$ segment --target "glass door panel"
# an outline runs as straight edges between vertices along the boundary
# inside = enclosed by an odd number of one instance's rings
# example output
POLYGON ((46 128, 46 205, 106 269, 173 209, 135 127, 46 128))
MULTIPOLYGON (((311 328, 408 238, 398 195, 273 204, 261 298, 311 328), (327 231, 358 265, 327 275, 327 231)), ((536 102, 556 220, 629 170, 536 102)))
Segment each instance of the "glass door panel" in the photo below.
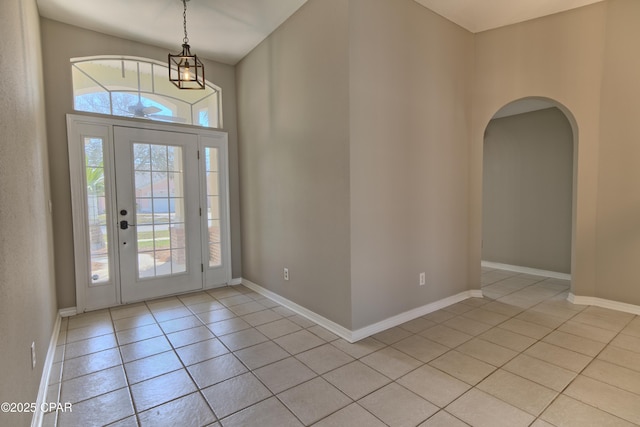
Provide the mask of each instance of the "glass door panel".
POLYGON ((197 148, 197 135, 117 127, 114 132, 116 157, 116 173, 119 215, 119 246, 121 270, 121 285, 123 302, 149 298, 202 288, 202 262, 200 234, 197 148))
POLYGON ((133 143, 133 153, 142 157, 133 160, 136 197, 135 205, 137 222, 136 231, 138 254, 138 279, 178 274, 186 272, 187 258, 187 236, 185 232, 184 199, 184 174, 181 167, 175 166, 182 164, 183 154, 182 147, 153 144, 133 143), (144 158, 150 155, 150 161, 144 158), (168 170, 171 163, 172 171, 168 170))

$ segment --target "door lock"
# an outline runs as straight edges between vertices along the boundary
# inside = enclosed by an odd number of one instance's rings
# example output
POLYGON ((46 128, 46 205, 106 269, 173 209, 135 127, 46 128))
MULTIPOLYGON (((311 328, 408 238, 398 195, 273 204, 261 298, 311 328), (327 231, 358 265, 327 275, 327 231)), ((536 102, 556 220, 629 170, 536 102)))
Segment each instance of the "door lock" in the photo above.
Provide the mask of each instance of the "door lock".
POLYGON ((121 221, 120 222, 120 229, 125 230, 126 230, 130 227, 135 227, 135 225, 133 224, 129 224, 127 220, 123 220, 121 221))

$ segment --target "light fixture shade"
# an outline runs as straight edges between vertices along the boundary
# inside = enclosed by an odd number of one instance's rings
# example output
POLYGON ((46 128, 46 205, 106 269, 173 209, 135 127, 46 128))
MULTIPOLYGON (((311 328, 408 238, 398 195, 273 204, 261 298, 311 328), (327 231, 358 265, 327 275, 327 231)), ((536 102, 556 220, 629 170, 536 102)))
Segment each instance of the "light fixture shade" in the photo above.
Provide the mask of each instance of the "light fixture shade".
POLYGON ((174 85, 180 89, 193 89, 197 90, 201 89, 205 89, 205 84, 204 67, 202 63, 195 54, 191 54, 189 44, 186 43, 182 45, 182 53, 175 55, 169 54, 168 59, 169 79, 174 85))

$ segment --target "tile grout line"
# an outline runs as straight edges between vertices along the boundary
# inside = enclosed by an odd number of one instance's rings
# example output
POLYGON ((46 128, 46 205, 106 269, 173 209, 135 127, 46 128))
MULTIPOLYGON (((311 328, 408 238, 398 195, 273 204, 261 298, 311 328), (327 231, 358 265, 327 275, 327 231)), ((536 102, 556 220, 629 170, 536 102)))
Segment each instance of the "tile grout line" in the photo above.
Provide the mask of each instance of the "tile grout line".
MULTIPOLYGON (((385 387, 390 384, 394 383, 411 393, 432 404, 433 403, 412 391, 408 389, 404 386, 398 382, 398 380, 425 366, 429 366, 445 374, 451 376, 446 372, 441 370, 429 364, 434 360, 448 353, 457 349, 466 343, 477 339, 478 340, 501 347, 507 349, 516 353, 516 355, 504 363, 492 370, 492 372, 487 375, 479 381, 474 385, 471 385, 471 387, 451 402, 443 407, 433 404, 439 409, 433 414, 432 414, 428 419, 435 415, 441 411, 443 411, 454 417, 456 416, 450 413, 445 409, 454 402, 459 399, 471 390, 475 389, 480 390, 476 387, 494 373, 504 368, 504 365, 514 358, 522 354, 530 348, 540 342, 544 342, 542 340, 551 334, 557 331, 564 325, 568 322, 572 321, 575 317, 584 312, 589 306, 586 306, 581 310, 571 314, 571 316, 567 318, 563 318, 563 321, 554 328, 548 328, 551 330, 540 338, 535 338, 520 334, 517 332, 512 331, 499 327, 504 323, 521 315, 531 310, 535 311, 535 308, 543 305, 547 302, 551 301, 559 295, 560 295, 567 291, 560 291, 538 302, 533 305, 526 308, 516 313, 510 315, 506 315, 503 313, 486 308, 481 308, 493 302, 498 302, 504 304, 511 305, 507 303, 502 303, 499 299, 537 285, 547 280, 548 279, 543 279, 529 284, 519 289, 513 291, 500 297, 494 299, 486 297, 491 300, 483 305, 478 305, 466 304, 469 310, 461 313, 452 312, 445 309, 442 310, 454 315, 449 319, 439 322, 437 322, 427 318, 427 316, 423 316, 419 317, 434 323, 427 328, 414 332, 414 331, 402 328, 402 324, 397 326, 404 331, 409 334, 405 337, 394 341, 391 341, 388 345, 386 342, 380 343, 383 345, 379 348, 377 348, 373 351, 357 357, 350 355, 354 360, 346 364, 338 366, 324 373, 320 374, 312 369, 310 365, 308 365, 303 361, 297 358, 299 355, 309 351, 311 351, 325 345, 330 344, 337 350, 344 351, 335 345, 339 338, 328 341, 324 338, 320 337, 314 333, 307 330, 313 327, 318 326, 314 324, 306 326, 298 324, 294 321, 301 329, 295 331, 289 332, 287 334, 273 338, 266 336, 267 340, 263 342, 250 345, 251 346, 242 347, 238 348, 234 351, 223 342, 220 338, 226 335, 230 335, 245 330, 252 330, 261 333, 258 327, 279 321, 285 319, 289 319, 295 316, 284 316, 278 319, 263 323, 255 323, 257 324, 250 323, 248 328, 242 330, 226 333, 228 334, 218 335, 211 329, 211 325, 218 323, 218 322, 206 323, 199 315, 200 313, 196 313, 189 307, 197 304, 198 303, 188 304, 179 297, 175 298, 180 302, 181 306, 178 308, 184 307, 188 310, 190 314, 180 317, 170 319, 160 322, 155 313, 151 309, 147 302, 144 303, 146 308, 149 312, 154 320, 154 324, 159 328, 162 334, 161 336, 168 341, 170 347, 173 355, 178 358, 180 364, 182 368, 179 368, 185 370, 193 384, 195 385, 200 397, 205 400, 210 409, 219 423, 221 420, 217 415, 215 411, 211 406, 206 398, 203 394, 203 390, 234 378, 236 378, 246 373, 250 373, 270 392, 270 396, 252 403, 251 405, 245 408, 237 410, 237 411, 226 415, 224 418, 226 418, 251 407, 273 397, 276 397, 277 401, 281 403, 287 410, 290 413, 297 419, 301 421, 285 403, 281 400, 279 395, 291 389, 312 381, 316 380, 320 378, 324 381, 326 381, 334 388, 342 392, 342 391, 324 378, 325 375, 336 370, 341 368, 346 365, 357 361, 364 364, 372 369, 377 373, 384 376, 390 382, 369 392, 365 395, 356 400, 345 394, 348 398, 351 403, 348 404, 330 413, 325 415, 321 418, 313 422, 317 422, 321 420, 329 417, 354 403, 361 406, 358 401, 371 394, 385 387), (199 324, 198 326, 193 326, 185 329, 181 329, 170 333, 179 333, 204 326, 208 332, 212 334, 212 339, 217 339, 219 342, 228 352, 224 354, 229 354, 233 356, 247 371, 239 374, 204 388, 200 388, 191 374, 186 363, 180 356, 177 351, 180 348, 185 347, 196 344, 200 342, 206 341, 207 339, 198 341, 178 347, 175 347, 174 343, 170 341, 168 335, 171 334, 164 329, 161 324, 184 318, 194 316, 198 320, 199 324), (270 342, 281 348, 275 341, 275 339, 294 334, 301 331, 306 331, 318 337, 322 342, 322 343, 304 350, 295 354, 291 354, 288 350, 282 349, 288 354, 287 358, 291 357, 301 363, 308 368, 314 373, 314 376, 310 379, 304 381, 279 392, 278 394, 273 393, 259 377, 255 374, 255 370, 249 368, 249 366, 241 359, 236 355, 237 352, 253 347, 257 346, 264 343, 270 342), (420 335, 424 332, 428 330, 437 326, 445 326, 444 323, 455 318, 463 318, 469 321, 485 324, 490 327, 487 330, 477 334, 471 334, 472 336, 468 340, 456 345, 455 347, 444 346, 436 341, 434 341, 427 337, 420 335), (375 368, 360 360, 364 358, 371 354, 384 350, 390 348, 416 360, 419 362, 419 365, 412 369, 408 371, 403 373, 401 376, 394 380, 390 378, 385 374, 379 371, 375 368), (394 346, 406 339, 412 338, 413 337, 419 337, 428 341, 429 342, 437 344, 447 348, 445 352, 440 355, 433 358, 426 362, 420 359, 415 359, 415 357, 409 353, 399 348, 397 348, 394 346), (526 337, 536 340, 532 344, 521 350, 515 350, 504 345, 496 342, 488 341, 481 336, 490 330, 498 328, 507 332, 526 337), (501 315, 508 316, 504 320, 499 323, 495 324, 491 324, 465 316, 470 312, 478 309, 482 309, 489 312, 501 315)), ((535 417, 533 422, 538 419, 540 419, 540 417, 558 398, 569 387, 593 362, 610 344, 614 339, 621 335, 624 328, 628 326, 632 322, 635 317, 631 317, 622 328, 618 331, 614 337, 610 339, 598 353, 594 356, 584 355, 592 359, 584 366, 580 372, 576 373, 575 377, 559 392, 553 391, 557 393, 555 397, 544 407, 538 416, 533 416, 535 417)), ((117 333, 122 331, 116 331, 115 324, 115 319, 111 315, 111 310, 108 310, 110 317, 112 330, 116 340, 118 351, 122 368, 124 370, 125 378, 129 392, 129 396, 133 404, 134 408, 134 412, 137 422, 140 422, 139 413, 136 408, 133 398, 131 390, 131 385, 129 381, 129 376, 125 368, 124 355, 123 357, 122 348, 125 345, 120 345, 118 338, 117 333)), ((218 321, 221 322, 227 320, 238 318, 239 319, 243 319, 244 316, 248 316, 255 313, 270 311, 274 311, 274 309, 279 307, 267 307, 265 306, 264 310, 259 310, 255 312, 250 312, 240 315, 230 308, 247 303, 254 302, 259 302, 253 298, 252 301, 246 301, 242 303, 226 306, 228 305, 221 304, 225 306, 219 310, 226 309, 232 311, 234 315, 231 319, 225 319, 218 321)), ((66 361, 66 349, 68 337, 65 333, 65 344, 63 345, 61 366, 60 373, 60 377, 58 393, 60 399, 62 392, 62 377, 64 368, 64 364, 66 361)), ((180 396, 168 401, 152 407, 145 410, 146 411, 171 402, 184 397, 195 393, 195 390, 193 393, 189 393, 183 396, 180 396)), ((126 363, 130 363, 131 363, 137 360, 141 360, 150 357, 152 357, 158 354, 164 353, 162 352, 151 355, 149 355, 139 359, 134 359, 126 363)), ((568 332, 561 331, 561 332, 569 334, 577 338, 582 339, 589 339, 589 338, 578 335, 568 332)), ((497 399, 526 413, 527 412, 517 407, 506 402, 499 398, 488 393, 490 395, 497 399)), ((188 366, 192 366, 201 363, 205 362, 207 360, 211 360, 223 355, 218 355, 218 356, 200 361, 188 366)), ((204 292, 207 294, 216 302, 220 302, 220 300, 225 298, 222 298, 219 299, 208 292, 204 292)), ((157 313, 174 309, 177 309, 174 307, 167 307, 166 309, 156 310, 154 311, 157 313)), ((149 339, 153 339, 155 337, 150 337, 139 341, 132 341, 131 343, 127 343, 127 345, 145 341, 149 339)), ((268 366, 279 362, 279 361, 284 359, 278 360, 259 367, 256 370, 260 368, 268 366)), ((526 320, 517 319, 537 326, 544 326, 534 322, 530 322, 526 320)), ((501 281, 508 280, 510 277, 504 278, 485 286, 497 283, 501 281)), ((244 295, 246 293, 240 292, 236 295, 233 295, 226 298, 232 298, 236 296, 244 295)), ((480 361, 487 363, 480 359, 477 359, 473 356, 469 354, 463 353, 467 356, 480 361)), ((165 373, 143 380, 145 381, 166 374, 166 371, 165 373)), ((529 356, 537 359, 535 360, 540 360, 546 363, 550 363, 534 356, 529 356)), ((365 409, 365 411, 378 419, 380 419, 372 413, 365 409)), ((592 325, 585 323, 577 321, 581 324, 588 326, 592 326, 592 325)), ((536 381, 532 381, 533 382, 542 386, 548 388, 548 387, 542 384, 537 383, 536 381)), ((528 379, 512 373, 512 374, 529 381, 528 379)), ((558 347, 570 351, 576 351, 562 347, 558 347)), ((99 336, 87 338, 88 339, 95 338, 104 335, 97 335, 99 336)), ((548 313, 541 311, 539 313, 543 315, 548 313)), ((68 332, 69 323, 65 324, 68 332)), ((216 311, 214 308, 214 310, 210 310, 204 313, 216 311)), ((459 303, 464 305, 464 300, 459 303)), ((559 366, 552 363, 550 364, 554 366, 559 366)), ((519 275, 515 275, 511 277, 517 277, 519 275)), ((555 344, 546 343, 550 345, 554 345, 555 344)), ((95 372, 93 372, 84 375, 88 375, 95 372)), ((610 414, 612 415, 617 417, 615 414, 610 414)), ((613 385, 612 386, 617 388, 617 386, 613 385)), ((376 340, 373 336, 372 339, 376 340)), ((548 289, 551 291, 554 289, 548 289)), ((517 307, 520 309, 523 307, 517 307)), ((376 342, 380 342, 377 339, 376 342)), ((76 357, 82 357, 83 355, 76 357)), ((109 367, 104 369, 110 369, 109 367)), ((135 328, 129 328, 132 329, 137 329, 135 328)), ((80 341, 85 341, 83 340, 77 340, 80 341)), ((582 354, 584 353, 576 352, 582 354)))
MULTIPOLYGON (((598 352, 598 354, 594 356, 588 364, 579 372, 575 376, 555 397, 552 401, 547 404, 540 414, 536 419, 539 419, 542 414, 562 395, 572 399, 573 397, 566 395, 565 392, 588 367, 595 361, 596 361, 598 357, 622 331, 622 329, 598 352)), ((619 419, 624 420, 623 418, 617 415, 599 408, 595 407, 588 403, 577 399, 573 399, 581 403, 596 409, 607 413, 619 419)), ((624 326, 627 326, 633 320, 633 316, 630 321, 624 326)), ((608 385, 618 388, 619 387, 609 384, 608 385)))
MULTIPOLYGON (((611 343, 615 338, 621 334, 625 327, 629 325, 633 321, 634 317, 631 317, 624 327, 619 330, 613 338, 611 338, 595 356, 586 355, 576 351, 576 353, 584 355, 591 358, 591 359, 574 377, 560 392, 557 392, 556 396, 543 408, 539 415, 535 416, 534 420, 531 424, 535 423, 536 420, 540 419, 543 421, 548 422, 541 418, 542 414, 562 395, 569 397, 571 397, 564 394, 564 393, 575 381, 598 357, 611 343)), ((559 330, 559 328, 586 310, 591 306, 586 305, 582 310, 578 311, 550 332, 539 339, 535 343, 528 347, 529 348, 539 342, 552 333, 559 330)), ((579 401, 582 403, 595 409, 603 411, 619 419, 624 420, 624 419, 617 415, 599 408, 597 408, 585 402, 579 401)), ((525 312, 532 309, 537 306, 542 304, 547 300, 545 300, 525 310, 525 312)), ((588 339, 588 338, 565 332, 566 333, 582 339, 588 339)), ((529 356, 545 362, 547 362, 534 356, 529 356)), ((608 384, 621 390, 626 391, 614 385, 608 384)), ((524 354, 526 349, 519 353, 524 354)), ((589 326, 593 326, 579 322, 579 321, 577 322, 589 326)), ((556 296, 564 292, 560 292, 554 296, 556 296)), ((564 349, 567 350, 574 351, 576 350, 564 349)), ((495 396, 494 397, 499 399, 499 397, 495 396)), ((554 345, 554 344, 547 343, 547 344, 554 345)))

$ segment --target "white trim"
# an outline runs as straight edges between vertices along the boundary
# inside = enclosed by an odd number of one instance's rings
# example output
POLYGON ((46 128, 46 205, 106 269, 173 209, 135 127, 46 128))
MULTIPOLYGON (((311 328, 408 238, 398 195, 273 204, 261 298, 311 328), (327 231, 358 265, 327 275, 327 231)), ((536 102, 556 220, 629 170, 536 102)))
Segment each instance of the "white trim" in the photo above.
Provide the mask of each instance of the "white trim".
POLYGON ((231 258, 231 243, 229 190, 228 155, 228 134, 221 132, 217 134, 198 134, 199 159, 198 164, 199 168, 200 200, 200 206, 208 206, 208 197, 206 163, 205 149, 217 149, 218 171, 218 184, 219 210, 219 220, 221 224, 220 242, 222 251, 221 258, 221 265, 214 267, 209 267, 210 246, 208 228, 208 215, 201 215, 201 228, 203 232, 201 238, 203 265, 205 265, 203 279, 205 288, 214 287, 229 283, 232 279, 231 258))
MULTIPOLYGON (((77 312, 82 312, 120 305, 124 302, 121 293, 119 244, 111 245, 110 254, 111 280, 107 285, 91 286, 89 266, 89 253, 88 242, 89 228, 86 218, 86 188, 78 183, 84 182, 84 152, 81 143, 82 129, 89 136, 99 136, 105 139, 105 168, 114 171, 114 128, 130 128, 147 131, 172 132, 193 135, 199 139, 206 138, 221 138, 225 141, 221 146, 223 155, 220 159, 220 174, 224 176, 224 183, 226 191, 226 207, 220 207, 225 213, 225 253, 222 260, 226 262, 225 275, 217 284, 224 284, 231 280, 230 204, 228 200, 229 196, 228 135, 223 129, 198 127, 191 125, 140 120, 125 117, 107 116, 88 113, 67 114, 69 163, 72 186, 72 212, 74 227, 74 249, 76 288, 76 304, 77 312)), ((109 238, 110 242, 118 242, 117 213, 115 194, 115 173, 111 173, 106 190, 110 208, 112 224, 109 238)), ((191 290, 210 289, 203 284, 200 288, 191 290)))
MULTIPOLYGON (((105 60, 117 60, 132 61, 153 64, 168 70, 167 62, 144 57, 124 55, 95 55, 97 56, 76 57, 70 58, 70 62, 73 66, 78 63, 105 60)), ((221 94, 222 90, 221 87, 205 79, 205 84, 211 88, 221 94)), ((193 105, 182 99, 178 98, 181 102, 187 103, 191 106, 193 105)), ((220 123, 222 128, 222 122, 220 118, 220 123)), ((222 113, 220 110, 220 117, 222 113)), ((154 91, 152 94, 156 94, 154 91)))
POLYGON ((241 278, 234 278, 230 280, 229 285, 231 286, 235 286, 242 285, 243 283, 243 279, 241 278))
POLYGON ((60 311, 56 316, 46 357, 43 365, 43 369, 36 401, 36 409, 33 414, 31 425, 33 427, 39 427, 43 425, 44 414, 40 409, 45 401, 47 394, 49 382, 49 379, 54 361, 61 323, 62 318, 60 311))
POLYGON ((75 316, 77 313, 77 308, 75 307, 70 307, 68 308, 60 309, 59 312, 60 317, 65 318, 63 317, 68 317, 75 316))
POLYGON ((280 304, 302 316, 325 328, 344 339, 352 343, 363 339, 374 334, 399 325, 438 310, 472 297, 479 298, 483 297, 482 290, 469 290, 428 304, 402 313, 365 327, 352 331, 320 315, 285 298, 246 279, 242 278, 241 281, 243 285, 256 292, 280 304))
POLYGON ((257 284, 246 279, 242 278, 242 284, 252 290, 280 304, 302 316, 325 328, 344 339, 350 342, 355 342, 352 338, 352 332, 348 329, 294 302, 258 285, 257 284))
MULTIPOLYGON (((83 137, 94 137, 102 139, 103 145, 103 156, 105 171, 110 170, 113 163, 112 153, 113 149, 113 140, 112 127, 103 119, 96 119, 67 114, 67 139, 69 158, 69 165, 73 226, 75 287, 76 291, 76 307, 79 312, 101 308, 116 304, 120 301, 119 292, 119 279, 116 273, 119 269, 117 255, 117 245, 110 244, 108 251, 110 280, 97 286, 92 286, 90 264, 90 226, 88 220, 87 193, 85 172, 86 168, 83 137)), ((115 180, 108 173, 105 177, 105 201, 110 210, 111 205, 115 205, 115 180)), ((117 242, 117 235, 113 223, 115 207, 108 214, 107 232, 109 242, 117 242)))
POLYGON ((393 316, 384 320, 354 331, 352 333, 353 342, 360 340, 377 333, 402 324, 454 304, 472 297, 481 298, 483 297, 481 290, 469 290, 460 293, 393 316))
POLYGON ((541 276, 565 280, 571 280, 571 275, 569 274, 538 269, 520 266, 516 266, 507 264, 498 263, 487 261, 481 261, 481 266, 483 267, 511 271, 526 274, 536 275, 541 276))
POLYGON ((621 302, 594 297, 582 296, 577 296, 570 292, 566 300, 574 304, 581 305, 588 305, 600 307, 619 311, 633 314, 640 315, 640 306, 621 302))
MULTIPOLYGON (((106 60, 119 60, 152 64, 168 71, 169 69, 166 62, 144 57, 123 55, 96 55, 98 56, 75 57, 70 59, 71 67, 79 63, 106 60)), ((205 78, 205 86, 218 94, 217 99, 218 121, 218 127, 206 127, 212 129, 223 129, 222 93, 222 87, 210 81, 205 78)), ((192 103, 184 99, 177 97, 176 99, 183 103, 188 104, 191 109, 199 101, 192 103)), ((157 95, 170 101, 170 96, 154 91, 150 94, 157 95)), ((197 124, 189 123, 188 126, 201 126, 197 124)), ((127 117, 125 116, 109 115, 113 117, 127 117)), ((73 110, 79 113, 86 113, 83 111, 73 110)), ((98 83, 101 87, 103 83, 98 83)), ((90 112, 86 112, 92 114, 97 114, 90 112)), ((143 92, 149 93, 147 90, 143 92)), ((208 94, 205 98, 209 96, 208 94)))

